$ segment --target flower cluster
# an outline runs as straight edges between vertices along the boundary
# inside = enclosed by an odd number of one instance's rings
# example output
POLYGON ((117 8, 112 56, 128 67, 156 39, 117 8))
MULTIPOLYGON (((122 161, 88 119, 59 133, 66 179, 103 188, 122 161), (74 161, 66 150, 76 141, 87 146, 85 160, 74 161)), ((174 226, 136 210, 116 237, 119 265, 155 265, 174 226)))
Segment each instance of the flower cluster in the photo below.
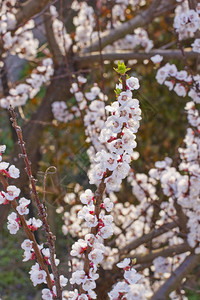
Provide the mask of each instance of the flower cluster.
MULTIPOLYGON (((52 111, 55 118, 56 119, 61 122, 65 122, 66 123, 72 120, 76 117, 80 117, 81 115, 81 111, 83 111, 87 114, 84 118, 85 122, 83 123, 88 123, 90 119, 89 114, 88 116, 89 111, 95 110, 98 111, 100 105, 105 105, 101 103, 105 97, 100 91, 100 89, 97 84, 94 84, 91 88, 89 92, 85 92, 84 89, 84 85, 87 81, 87 79, 82 76, 78 76, 77 79, 77 84, 76 82, 72 83, 72 85, 70 89, 70 92, 74 95, 76 102, 77 105, 68 105, 63 101, 57 101, 52 103, 52 111), (89 102, 92 101, 91 105, 87 102, 89 102)), ((93 113, 93 119, 97 119, 97 114, 93 113)), ((86 128, 88 124, 85 124, 86 128)))
POLYGON ((97 269, 98 265, 102 262, 104 258, 105 248, 103 241, 113 235, 112 225, 113 217, 104 213, 109 212, 113 209, 113 204, 109 198, 106 198, 103 200, 102 207, 106 211, 101 211, 98 217, 95 213, 95 196, 91 190, 87 189, 84 193, 81 194, 80 199, 84 205, 79 211, 77 216, 85 221, 88 228, 92 229, 96 228, 96 232, 86 234, 84 239, 79 239, 72 247, 71 256, 75 256, 80 257, 87 252, 88 254, 89 266, 87 272, 86 268, 79 270, 79 269, 72 273, 72 277, 70 280, 70 284, 75 284, 82 285, 82 288, 87 296, 88 297, 84 299, 96 299, 96 295, 94 291, 96 285, 95 281, 100 277, 97 273, 97 269))
POLYGON ((37 54, 37 50, 39 45, 39 41, 38 40, 34 38, 32 30, 35 26, 35 24, 33 20, 29 20, 24 26, 20 27, 15 31, 15 35, 12 35, 11 31, 6 32, 3 37, 3 46, 7 53, 9 53, 12 55, 17 55, 21 58, 23 58, 29 60, 33 59, 37 54))
MULTIPOLYGON (((2 153, 5 152, 6 148, 6 146, 5 145, 1 145, 0 148, 0 172, 1 176, 4 176, 8 178, 15 178, 13 179, 19 178, 20 173, 19 169, 12 165, 9 166, 9 163, 3 161, 2 158, 2 153)), ((6 204, 15 199, 19 196, 21 190, 14 185, 7 185, 6 191, 1 191, 0 196, 0 204, 6 204)))
POLYGON ((187 256, 184 252, 183 254, 177 255, 173 258, 169 257, 164 257, 160 256, 156 257, 153 261, 153 264, 151 268, 154 273, 155 278, 162 279, 167 278, 170 276, 171 272, 173 272, 185 258, 187 256))
POLYGON ((15 13, 17 12, 16 6, 17 2, 16 0, 12 0, 10 1, 6 0, 1 2, 0 23, 0 33, 2 36, 2 47, 5 51, 4 50, 3 57, 4 57, 9 53, 12 55, 17 55, 21 58, 24 58, 29 60, 33 59, 36 55, 39 42, 38 40, 34 38, 32 30, 35 26, 34 20, 29 20, 27 23, 20 27, 13 33, 12 30, 14 30, 17 22, 16 21, 15 13))
POLYGON ((149 53, 148 52, 153 48, 153 41, 149 39, 147 31, 140 27, 134 30, 134 34, 127 34, 123 39, 119 39, 119 40, 113 43, 113 45, 106 46, 105 49, 106 52, 110 52, 114 51, 118 49, 131 50, 140 47, 144 48, 145 52, 149 53))
MULTIPOLYGON (((69 121, 75 118, 74 117, 74 116, 79 116, 79 114, 77 115, 77 113, 73 114, 74 113, 69 113, 67 105, 64 101, 56 101, 52 103, 52 111, 55 119, 61 122, 67 123, 69 121)), ((73 112, 73 107, 72 110, 73 112)))
POLYGON ((196 12, 195 10, 189 10, 189 9, 177 15, 176 16, 174 20, 174 27, 179 36, 180 39, 184 39, 188 38, 193 37, 195 32, 199 29, 200 25, 200 15, 199 17, 200 11, 200 7, 198 4, 196 12))
MULTIPOLYGON (((23 215, 28 214, 29 211, 28 206, 30 204, 30 200, 27 199, 23 197, 19 199, 19 203, 16 207, 16 212, 18 213, 13 212, 8 216, 8 220, 7 227, 10 233, 12 234, 16 234, 20 227, 21 226, 19 216, 16 214, 23 215)), ((11 165, 9 167, 9 163, 5 162, 2 161, 2 153, 6 150, 6 146, 2 145, 1 147, 0 145, 0 174, 5 178, 12 178, 16 179, 19 178, 20 174, 20 170, 13 165, 11 165)), ((14 185, 7 185, 6 190, 7 191, 1 191, 0 196, 0 204, 4 204, 4 205, 15 200, 17 200, 21 192, 19 188, 18 188, 14 185)))
POLYGON ((76 8, 74 4, 73 8, 78 11, 79 9, 78 15, 73 18, 73 23, 76 27, 75 38, 76 44, 73 48, 75 52, 80 47, 82 47, 88 42, 92 39, 97 37, 97 32, 94 31, 95 23, 94 9, 90 6, 84 1, 81 5, 77 5, 77 9, 76 8))
MULTIPOLYGON (((7 191, 1 191, 0 196, 0 204, 6 204, 13 201, 18 200, 18 205, 16 205, 16 212, 17 213, 13 212, 8 216, 8 226, 7 224, 8 229, 11 234, 16 234, 19 229, 21 225, 20 221, 19 216, 28 215, 29 211, 28 205, 32 202, 24 197, 20 198, 19 197, 21 190, 14 185, 7 185, 6 190, 7 191)), ((20 170, 13 165, 11 165, 9 167, 9 163, 3 162, 2 159, 2 152, 6 151, 6 146, 4 146, 6 145, 0 146, 0 172, 1 176, 4 176, 8 178, 12 178, 16 179, 19 178, 20 174, 20 170)), ((37 220, 34 218, 27 220, 27 224, 29 228, 33 231, 37 230, 38 228, 42 226, 42 224, 41 220, 37 220)))
MULTIPOLYGON (((103 145, 99 139, 100 132, 104 126, 106 117, 105 104, 106 99, 107 101, 107 96, 102 93, 100 89, 96 83, 91 87, 89 91, 85 91, 84 85, 87 81, 86 77, 81 76, 77 76, 77 83, 75 82, 71 85, 70 91, 74 96, 78 105, 69 106, 63 101, 57 102, 53 102, 52 106, 52 110, 54 117, 58 120, 62 122, 67 122, 74 119, 75 117, 79 117, 82 113, 85 129, 85 133, 87 137, 86 142, 91 144, 87 151, 88 156, 92 164, 92 160, 96 152, 101 150, 106 149, 104 143, 103 145)), ((94 167, 91 165, 91 169, 94 167)))
POLYGON ((8 217, 8 220, 7 227, 11 235, 12 234, 16 234, 18 231, 20 227, 20 224, 19 219, 16 213, 12 212, 8 217))
POLYGON ((14 14, 15 10, 14 7, 16 3, 16 0, 5 0, 0 2, 1 7, 0 16, 0 33, 1 35, 6 33, 8 31, 13 29, 16 23, 16 19, 14 14))
POLYGON ((191 247, 195 247, 195 252, 198 253, 200 252, 200 235, 198 223, 200 211, 199 203, 200 199, 199 197, 200 193, 200 174, 199 170, 200 166, 199 162, 200 154, 200 143, 199 130, 198 130, 199 126, 200 119, 199 112, 196 108, 194 102, 188 102, 185 108, 187 112, 188 116, 188 121, 194 128, 188 128, 186 136, 184 140, 186 147, 184 148, 179 148, 180 157, 182 161, 181 162, 179 168, 187 174, 182 176, 182 180, 178 183, 178 202, 183 208, 188 219, 187 227, 189 228, 188 238, 188 242, 191 247), (198 131, 195 130, 197 128, 198 131))
POLYGON ((147 299, 148 296, 152 296, 146 291, 145 290, 143 285, 138 283, 142 277, 140 274, 138 274, 134 268, 130 266, 130 264, 131 260, 126 258, 123 261, 117 264, 118 268, 122 268, 124 271, 124 281, 120 281, 116 284, 115 284, 113 288, 108 294, 110 300, 119 299, 138 299, 143 300, 147 299))
POLYGON ((137 133, 139 126, 139 122, 141 118, 141 111, 139 107, 139 101, 132 98, 132 90, 135 90, 139 88, 139 84, 138 79, 134 77, 131 77, 126 80, 126 86, 123 91, 121 84, 118 89, 117 101, 106 107, 107 112, 112 113, 107 119, 104 126, 101 131, 99 138, 100 142, 106 145, 107 151, 103 150, 97 152, 94 160, 94 164, 89 173, 90 183, 98 185, 105 176, 104 181, 108 192, 119 190, 122 181, 128 174, 130 168, 129 164, 133 158, 133 150, 136 146, 136 138, 135 133, 137 133))
POLYGON ((185 97, 188 92, 188 96, 192 98, 192 100, 196 102, 196 103, 200 103, 200 95, 199 91, 200 81, 200 75, 191 76, 188 72, 184 70, 178 71, 175 65, 167 63, 167 64, 162 67, 157 71, 156 78, 159 84, 164 84, 168 87, 170 91, 174 90, 178 96, 185 97))
POLYGON ((158 54, 156 56, 155 54, 152 58, 151 56, 151 61, 157 66, 158 64, 158 67, 163 59, 163 56, 162 56, 158 54))
POLYGON ((47 58, 42 61, 41 65, 36 68, 32 73, 30 77, 26 79, 26 83, 22 83, 18 84, 15 88, 11 88, 9 91, 9 95, 7 97, 3 98, 0 99, 0 107, 4 108, 8 108, 11 104, 13 108, 14 107, 25 105, 29 97, 30 99, 34 98, 36 94, 40 91, 41 86, 49 81, 51 76, 53 75, 53 63, 52 59, 48 58, 47 58))
POLYGON ((193 48, 191 49, 195 52, 200 53, 200 39, 195 39, 194 43, 192 45, 193 48))
POLYGON ((176 215, 176 202, 182 209, 187 218, 187 222, 186 227, 188 231, 187 239, 190 246, 195 249, 195 253, 199 253, 200 249, 200 235, 198 227, 199 213, 200 177, 199 167, 200 147, 199 128, 200 120, 199 113, 195 106, 195 102, 188 102, 185 108, 188 118, 189 124, 194 128, 188 128, 187 133, 184 140, 185 144, 185 148, 179 148, 181 162, 179 165, 179 171, 169 165, 173 162, 168 160, 167 160, 156 163, 156 169, 151 169, 149 175, 157 180, 160 180, 162 188, 164 194, 169 197, 169 202, 163 202, 160 207, 165 210, 165 213, 173 219, 176 215))
MULTIPOLYGON (((50 253, 50 249, 36 243, 34 236, 32 233, 33 232, 43 225, 43 223, 41 220, 34 217, 26 220, 25 217, 30 212, 28 207, 31 201, 24 197, 20 198, 19 197, 21 190, 14 185, 8 185, 7 180, 5 179, 14 178, 14 179, 19 178, 20 173, 18 169, 13 165, 9 166, 9 163, 3 162, 2 159, 2 153, 6 150, 6 145, 0 146, 0 179, 3 185, 6 190, 0 192, 0 204, 6 204, 10 202, 15 211, 10 214, 9 213, 7 227, 11 235, 12 234, 16 234, 22 225, 27 235, 32 239, 26 239, 22 242, 21 246, 24 251, 24 256, 23 261, 36 260, 36 262, 31 268, 30 273, 29 271, 31 281, 32 281, 34 286, 45 283, 47 284, 47 276, 52 285, 52 289, 46 288, 42 290, 42 299, 47 300, 55 298, 57 290, 54 284, 54 278, 53 274, 47 274, 48 270, 48 265, 52 266, 51 265, 50 253)), ((60 284, 62 289, 68 283, 68 279, 61 275, 59 279, 60 284)), ((54 260, 56 267, 59 263, 59 261, 54 253, 54 260)))
POLYGON ((63 55, 67 54, 66 53, 66 51, 68 51, 70 46, 72 45, 72 41, 69 34, 67 34, 65 27, 63 24, 63 22, 58 19, 58 14, 55 6, 51 5, 50 7, 50 11, 52 19, 52 26, 55 38, 58 45, 63 55))
POLYGON ((120 20, 122 22, 126 20, 126 10, 131 7, 132 12, 133 11, 137 10, 137 7, 145 5, 144 4, 144 2, 140 0, 126 0, 120 1, 122 0, 118 0, 112 3, 113 7, 112 6, 113 19, 113 23, 114 23, 116 27, 120 20))

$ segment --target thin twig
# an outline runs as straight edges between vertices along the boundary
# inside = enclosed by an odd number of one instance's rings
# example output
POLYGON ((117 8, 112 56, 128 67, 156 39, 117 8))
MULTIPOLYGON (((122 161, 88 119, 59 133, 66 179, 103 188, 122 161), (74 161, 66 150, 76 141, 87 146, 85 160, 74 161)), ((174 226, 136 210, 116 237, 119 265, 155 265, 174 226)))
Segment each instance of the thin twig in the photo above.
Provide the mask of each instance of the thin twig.
POLYGON ((43 206, 45 206, 45 202, 46 198, 45 200, 46 192, 46 184, 47 176, 50 175, 55 174, 57 172, 57 168, 54 166, 50 166, 50 168, 49 166, 45 172, 43 180, 43 206), (52 169, 55 171, 51 171, 50 173, 50 169, 52 169))
POLYGON ((32 174, 31 163, 28 158, 25 146, 25 142, 23 140, 22 131, 20 126, 18 126, 17 122, 16 115, 13 108, 11 106, 9 110, 10 111, 11 117, 12 126, 13 126, 16 132, 18 139, 18 143, 21 149, 21 155, 20 153, 21 159, 22 157, 24 161, 26 166, 25 170, 27 174, 32 188, 32 192, 39 212, 40 217, 43 223, 50 252, 50 258, 51 266, 57 293, 56 298, 57 300, 61 300, 62 298, 62 292, 59 279, 59 275, 57 267, 55 261, 55 237, 51 231, 50 232, 50 227, 47 221, 47 217, 46 208, 40 201, 38 195, 35 182, 37 182, 36 181, 32 174))

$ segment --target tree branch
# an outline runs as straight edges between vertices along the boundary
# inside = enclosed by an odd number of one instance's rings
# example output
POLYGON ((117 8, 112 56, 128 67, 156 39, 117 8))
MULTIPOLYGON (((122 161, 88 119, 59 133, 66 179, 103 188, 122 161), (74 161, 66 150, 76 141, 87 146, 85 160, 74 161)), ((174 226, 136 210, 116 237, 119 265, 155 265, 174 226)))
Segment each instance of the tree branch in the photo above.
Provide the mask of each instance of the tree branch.
MULTIPOLYGON (((139 61, 142 61, 146 59, 150 59, 153 56, 159 54, 166 60, 175 58, 182 59, 182 54, 180 50, 176 50, 172 49, 168 50, 156 49, 147 53, 143 51, 117 51, 113 53, 108 53, 102 52, 102 58, 105 62, 105 60, 111 61, 120 60, 130 60, 135 59, 139 61)), ((100 58, 100 53, 98 52, 93 52, 89 54, 80 54, 79 56, 75 56, 74 59, 77 62, 82 66, 80 67, 88 66, 88 64, 93 64, 99 62, 100 58)), ((194 51, 189 51, 185 50, 185 53, 186 57, 190 59, 198 57, 198 53, 192 52, 194 51)))
MULTIPOLYGON (((99 215, 101 210, 101 206, 103 194, 105 189, 106 185, 104 182, 104 178, 103 178, 97 189, 95 193, 95 199, 96 201, 94 215, 96 215, 98 220, 99 220, 99 215)), ((88 256, 92 249, 92 247, 88 246, 85 254, 84 269, 85 273, 88 274, 89 274, 90 265, 90 261, 88 257, 88 256)), ((92 227, 91 229, 91 233, 95 235, 97 234, 98 226, 98 224, 96 227, 92 227)))
POLYGON ((190 255, 186 257, 182 264, 173 272, 169 279, 168 278, 165 282, 154 295, 151 299, 152 300, 167 300, 170 293, 172 291, 178 287, 179 286, 180 286, 182 279, 190 272, 191 272, 200 261, 200 255, 190 254, 190 255))
POLYGON ((64 64, 64 59, 62 54, 56 41, 53 30, 52 25, 52 21, 49 8, 48 8, 46 12, 44 14, 44 22, 46 34, 47 39, 50 49, 54 63, 54 66, 57 66, 62 64, 63 62, 64 64))
POLYGON ((45 204, 41 203, 38 194, 35 182, 36 181, 32 174, 31 163, 28 158, 25 146, 25 142, 24 142, 21 128, 17 123, 16 115, 13 108, 11 106, 9 110, 9 111, 11 115, 11 119, 10 119, 15 130, 18 138, 18 143, 20 147, 21 151, 20 155, 21 155, 24 161, 26 167, 25 169, 31 186, 31 190, 34 196, 34 198, 36 205, 38 209, 39 215, 43 223, 43 224, 45 231, 50 253, 50 259, 52 272, 54 276, 54 280, 56 288, 56 299, 61 299, 62 297, 62 293, 59 279, 59 275, 57 267, 55 261, 55 241, 56 237, 53 234, 50 229, 50 227, 47 221, 47 216, 45 204))
POLYGON ((188 0, 189 6, 189 8, 195 10, 197 6, 197 1, 195 0, 188 0))
MULTIPOLYGON (((124 23, 120 26, 116 28, 106 32, 101 35, 101 44, 102 48, 124 37, 125 35, 133 32, 133 30, 139 27, 143 27, 151 22, 154 18, 158 9, 159 10, 159 14, 162 14, 167 12, 175 7, 177 3, 174 0, 170 1, 171 5, 167 5, 162 6, 162 1, 160 0, 154 0, 150 7, 145 10, 129 21, 128 21, 124 23)), ((97 51, 99 48, 99 41, 97 38, 92 44, 87 46, 83 51, 83 53, 87 53, 93 51, 97 51)))
POLYGON ((187 252, 187 251, 191 251, 191 250, 190 246, 186 243, 182 243, 182 244, 166 247, 162 249, 153 250, 153 251, 145 255, 129 255, 125 257, 128 257, 136 259, 136 263, 139 264, 143 263, 142 264, 146 263, 151 262, 156 258, 160 256, 165 257, 173 256, 176 255, 187 252))
POLYGON ((144 235, 136 239, 126 246, 124 248, 120 249, 120 253, 122 253, 135 249, 141 245, 146 243, 160 235, 178 226, 177 225, 175 222, 170 222, 172 223, 168 223, 161 226, 160 228, 153 230, 147 234, 144 235))
POLYGON ((25 23, 35 15, 41 11, 50 0, 29 0, 29 1, 22 4, 21 5, 20 9, 18 10, 15 16, 17 21, 16 27, 20 27, 19 26, 24 24, 25 23))

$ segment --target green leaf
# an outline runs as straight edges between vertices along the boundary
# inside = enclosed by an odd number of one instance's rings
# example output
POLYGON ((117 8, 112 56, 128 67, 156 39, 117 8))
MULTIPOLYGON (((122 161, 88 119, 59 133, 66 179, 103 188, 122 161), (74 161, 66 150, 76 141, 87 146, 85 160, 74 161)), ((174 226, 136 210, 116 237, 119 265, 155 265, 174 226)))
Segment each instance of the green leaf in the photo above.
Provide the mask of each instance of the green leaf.
POLYGON ((114 90, 116 94, 116 95, 120 95, 121 91, 121 89, 117 88, 118 89, 114 90))
POLYGON ((126 68, 126 64, 125 66, 124 61, 122 64, 119 60, 118 62, 118 68, 114 68, 115 71, 121 75, 125 75, 127 71, 131 70, 129 69, 131 68, 126 68))

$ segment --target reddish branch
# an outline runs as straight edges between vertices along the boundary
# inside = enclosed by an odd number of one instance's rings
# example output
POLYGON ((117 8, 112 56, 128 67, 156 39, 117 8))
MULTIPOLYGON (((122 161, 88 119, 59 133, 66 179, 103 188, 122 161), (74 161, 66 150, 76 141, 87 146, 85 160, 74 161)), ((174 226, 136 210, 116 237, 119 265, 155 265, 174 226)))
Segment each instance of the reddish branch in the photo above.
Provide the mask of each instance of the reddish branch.
POLYGON ((56 239, 52 232, 50 231, 50 227, 47 221, 47 217, 46 208, 40 201, 38 195, 35 182, 36 181, 32 174, 31 165, 31 163, 28 158, 25 146, 25 142, 23 140, 22 132, 21 127, 17 125, 16 115, 13 108, 11 106, 9 110, 10 111, 11 117, 12 126, 13 126, 16 132, 18 139, 18 143, 21 149, 21 153, 20 155, 23 159, 25 163, 26 167, 25 170, 28 176, 31 186, 34 197, 39 213, 41 219, 43 223, 49 248, 50 252, 50 257, 52 272, 54 276, 54 280, 57 294, 56 299, 60 300, 61 298, 62 300, 62 292, 60 284, 58 271, 57 267, 55 263, 55 239, 56 239))
MULTIPOLYGON (((99 215, 101 210, 101 206, 103 194, 106 186, 104 182, 104 179, 102 179, 101 183, 100 183, 98 188, 95 193, 95 199, 96 203, 95 204, 95 208, 94 215, 96 215, 99 222, 99 215)), ((92 249, 90 246, 88 246, 85 254, 84 269, 85 273, 88 274, 89 274, 90 264, 90 260, 89 260, 88 256, 92 249)), ((98 230, 98 224, 97 226, 92 228, 91 231, 92 234, 96 235, 98 230)))
MULTIPOLYGON (((17 205, 17 204, 16 200, 12 200, 14 201, 11 201, 11 207, 14 209, 18 216, 22 225, 24 231, 27 236, 33 243, 33 247, 37 261, 42 269, 43 270, 45 271, 47 275, 46 278, 47 284, 49 289, 52 290, 53 286, 53 285, 49 272, 47 265, 38 247, 38 245, 35 239, 35 237, 31 230, 29 228, 23 215, 20 215, 16 209, 17 205)), ((7 190, 8 184, 8 183, 5 177, 1 174, 0 175, 0 180, 2 184, 5 191, 7 190)))

